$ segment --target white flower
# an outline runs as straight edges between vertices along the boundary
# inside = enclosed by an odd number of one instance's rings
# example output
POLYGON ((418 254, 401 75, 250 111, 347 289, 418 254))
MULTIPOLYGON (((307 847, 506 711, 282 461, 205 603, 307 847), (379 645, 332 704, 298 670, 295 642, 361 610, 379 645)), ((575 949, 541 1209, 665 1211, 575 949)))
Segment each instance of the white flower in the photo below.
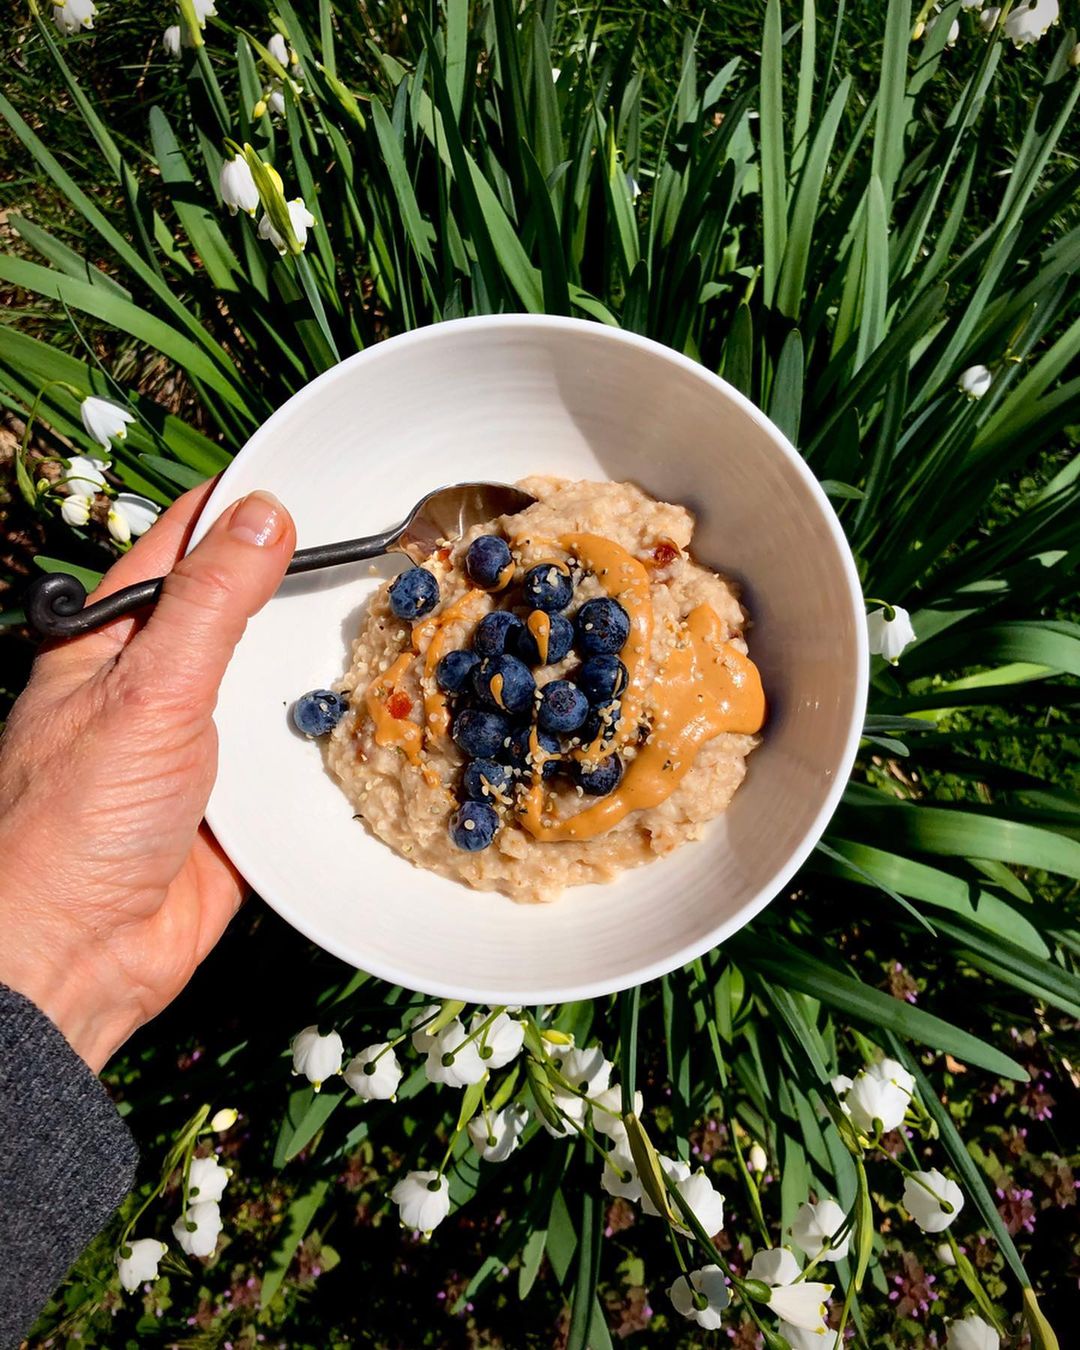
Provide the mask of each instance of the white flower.
POLYGON ((89 496, 105 487, 104 471, 109 467, 110 461, 103 461, 78 455, 74 455, 67 458, 67 468, 63 478, 58 481, 57 486, 58 490, 66 494, 89 496))
POLYGON ((132 538, 142 535, 154 524, 160 509, 156 504, 136 494, 122 493, 110 504, 107 516, 107 526, 110 534, 118 543, 128 543, 132 538))
MULTIPOLYGON (((613 1065, 605 1058, 601 1047, 595 1046, 585 1049, 573 1048, 555 1057, 561 1074, 569 1084, 587 1097, 597 1096, 608 1088, 613 1065)), ((562 1094, 556 1093, 557 1098, 562 1094)))
POLYGON ((223 1133, 231 1129, 240 1116, 236 1108, 222 1108, 214 1114, 209 1123, 210 1129, 218 1133, 223 1133))
MULTIPOLYGON (((723 1226, 724 1198, 715 1188, 703 1169, 699 1168, 694 1174, 675 1183, 675 1189, 687 1204, 706 1233, 711 1236, 719 1232, 723 1226)), ((672 1207, 677 1219, 676 1227, 686 1235, 691 1237, 691 1229, 682 1222, 682 1211, 676 1202, 672 1200, 672 1207)))
POLYGON ((219 173, 219 192, 223 203, 234 216, 239 209, 254 217, 260 198, 250 166, 244 156, 238 155, 233 158, 224 160, 219 173))
POLYGON ((289 52, 285 39, 279 32, 275 32, 269 39, 266 45, 269 52, 280 65, 285 66, 289 65, 289 52))
POLYGON ((489 1162, 503 1162, 516 1149, 521 1135, 528 1121, 528 1111, 520 1104, 513 1103, 493 1114, 483 1113, 467 1123, 467 1129, 471 1142, 481 1158, 489 1162))
POLYGON ((984 32, 988 33, 993 29, 997 22, 1000 12, 1000 6, 991 6, 982 10, 979 16, 979 23, 984 32))
POLYGON ((217 14, 215 0, 193 0, 193 6, 198 23, 200 28, 204 28, 208 17, 217 14))
POLYGON ((345 1068, 343 1076, 346 1082, 358 1096, 365 1100, 393 1100, 404 1072, 396 1055, 386 1041, 368 1046, 353 1057, 345 1068))
POLYGON ((175 58, 179 56, 182 43, 180 25, 170 25, 164 30, 161 41, 164 48, 169 55, 175 58))
POLYGON ((72 493, 65 497, 61 507, 61 516, 65 523, 76 528, 85 526, 88 522, 92 505, 92 497, 80 493, 72 493))
MULTIPOLYGON (((279 116, 285 116, 287 105, 281 85, 276 83, 267 93, 266 101, 271 111, 279 116)), ((312 219, 308 224, 315 224, 312 219)))
POLYGON ((553 83, 557 83, 561 75, 561 68, 556 67, 552 67, 551 74, 553 83))
POLYGON ((759 1143, 755 1142, 749 1151, 748 1158, 748 1169, 755 1174, 761 1174, 765 1172, 768 1166, 768 1156, 763 1148, 759 1143))
POLYGON ((108 400, 93 396, 89 396, 81 401, 80 412, 82 423, 88 435, 100 444, 107 452, 111 447, 111 438, 125 439, 127 425, 135 421, 134 416, 127 410, 108 400))
POLYGON ((894 1083, 865 1070, 858 1074, 852 1086, 845 1095, 844 1104, 853 1122, 859 1130, 868 1135, 874 1134, 874 1121, 878 1122, 885 1133, 897 1128, 903 1121, 909 1103, 909 1093, 894 1083))
POLYGON ((1022 3, 1012 10, 1005 21, 1004 30, 1007 37, 1019 48, 1037 42, 1059 18, 1059 0, 1032 0, 1026 4, 1022 3))
POLYGON ((75 34, 80 28, 92 29, 94 17, 97 11, 93 0, 59 0, 53 7, 53 18, 58 29, 65 35, 75 34))
POLYGON ((992 375, 990 371, 985 365, 978 364, 964 370, 958 378, 958 388, 972 400, 981 399, 988 391, 992 382, 992 375))
POLYGON ((999 1350, 1001 1340, 993 1327, 977 1315, 971 1315, 963 1319, 951 1321, 948 1325, 947 1344, 948 1350, 999 1350))
POLYGON ((125 1249, 129 1254, 125 1256, 118 1250, 116 1258, 121 1286, 127 1292, 132 1293, 142 1284, 157 1278, 159 1262, 167 1250, 166 1244, 154 1239, 144 1238, 127 1243, 125 1249))
POLYGON ((606 1155, 601 1181, 602 1188, 610 1195, 624 1198, 635 1202, 643 1199, 643 1189, 632 1157, 628 1149, 617 1148, 606 1155))
POLYGON ((796 1328, 812 1332, 825 1333, 827 1329, 825 1324, 826 1304, 833 1286, 818 1282, 800 1281, 788 1285, 774 1286, 771 1291, 768 1305, 779 1318, 796 1328))
POLYGON ((220 1211, 217 1202, 207 1200, 191 1205, 173 1225, 173 1233, 182 1250, 190 1256, 206 1257, 213 1254, 222 1226, 220 1211))
POLYGON ((480 1081, 487 1072, 487 1067, 480 1057, 477 1040, 466 1041, 467 1033, 463 1025, 458 1019, 453 1019, 437 1036, 429 1049, 425 1066, 426 1075, 430 1081, 456 1088, 461 1088, 480 1081))
POLYGON ((887 618, 887 611, 883 608, 876 609, 867 616, 870 655, 881 655, 888 661, 895 664, 901 654, 916 638, 908 611, 900 606, 893 606, 893 618, 887 618))
POLYGON ((797 1280, 800 1273, 800 1266, 792 1251, 786 1247, 760 1250, 753 1257, 749 1272, 751 1277, 773 1287, 788 1285, 797 1280))
POLYGON ((843 1075, 838 1075, 832 1079, 830 1084, 837 1096, 842 1098, 853 1085, 853 1081, 849 1076, 843 1075))
MULTIPOLYGON (((436 1017, 440 1010, 440 1004, 430 1004, 409 1013, 404 1020, 403 1029, 407 1031, 421 1023, 428 1024, 436 1017)), ((426 1024, 411 1032, 411 1042, 417 1053, 426 1055, 434 1043, 436 1037, 427 1028, 426 1024)))
MULTIPOLYGON (((664 1174, 694 1214, 701 1226, 710 1236, 720 1231, 723 1225, 724 1199, 701 1168, 692 1174, 687 1163, 658 1154, 659 1164, 664 1174)), ((673 1197, 670 1202, 677 1229, 688 1236, 692 1231, 683 1223, 682 1210, 673 1197)), ((644 1211, 658 1217, 659 1211, 646 1193, 642 1195, 642 1204, 644 1211)))
POLYGON ((941 1243, 935 1250, 935 1255, 941 1264, 947 1267, 953 1267, 957 1264, 956 1259, 951 1248, 948 1243, 941 1243))
POLYGON ((915 1088, 915 1077, 897 1061, 889 1058, 884 1059, 868 1066, 862 1071, 868 1076, 882 1082, 890 1083, 898 1088, 910 1097, 915 1088))
POLYGON ((189 1198, 193 1201, 204 1202, 208 1201, 219 1202, 231 1175, 231 1169, 222 1166, 216 1157, 202 1157, 193 1159, 190 1165, 188 1183, 189 1198))
POLYGON ((834 1200, 826 1198, 816 1204, 806 1203, 801 1206, 791 1226, 791 1233, 794 1244, 803 1251, 811 1263, 823 1259, 833 1262, 841 1260, 847 1255, 850 1245, 850 1231, 838 1244, 830 1246, 830 1238, 844 1225, 846 1218, 845 1212, 834 1200))
POLYGON ((903 1203, 909 1214, 924 1232, 935 1233, 941 1232, 950 1226, 964 1206, 964 1196, 958 1185, 947 1178, 936 1168, 926 1172, 918 1172, 905 1179, 903 1194, 903 1203))
MULTIPOLYGON (((593 1123, 596 1130, 613 1140, 618 1146, 628 1151, 628 1137, 626 1127, 622 1119, 622 1089, 617 1083, 596 1094, 593 1099, 593 1123)), ((634 1093, 633 1113, 640 1118, 643 1107, 643 1099, 640 1089, 634 1093)))
POLYGON ((291 1046, 293 1058, 292 1074, 306 1076, 317 1092, 325 1080, 341 1071, 344 1048, 341 1037, 335 1031, 321 1036, 316 1025, 304 1029, 294 1037, 291 1046))
MULTIPOLYGON (((522 1048, 524 1037, 524 1024, 502 1011, 478 1038, 480 1058, 490 1070, 504 1067, 517 1057, 522 1048)), ((472 1019, 470 1030, 475 1031, 487 1020, 487 1015, 478 1012, 472 1019)))
MULTIPOLYGON (((676 1185, 689 1179, 691 1172, 690 1166, 680 1160, 673 1159, 665 1155, 657 1155, 657 1159, 664 1176, 671 1182, 676 1185)), ((642 1200, 642 1206, 645 1212, 655 1217, 659 1217, 660 1213, 647 1193, 643 1191, 642 1200)), ((677 1208, 671 1201, 673 1210, 677 1208)))
POLYGON ((781 1319, 778 1328, 780 1334, 784 1336, 792 1350, 837 1350, 840 1344, 838 1334, 824 1325, 805 1330, 781 1319))
POLYGON ((961 8, 965 10, 974 9, 981 9, 984 2, 984 0, 961 0, 961 8))
MULTIPOLYGON (((298 197, 286 203, 293 233, 301 250, 306 246, 307 230, 316 224, 315 218, 307 208, 302 198, 298 197)), ((258 230, 259 236, 270 241, 280 254, 284 255, 288 250, 288 245, 272 224, 268 215, 264 213, 259 223, 258 230)))
POLYGON ((398 1206, 400 1222, 404 1227, 417 1230, 427 1235, 447 1217, 450 1205, 449 1187, 445 1177, 430 1171, 411 1171, 393 1187, 390 1193, 391 1200, 398 1206))
POLYGON ((676 1311, 686 1318, 695 1322, 704 1330, 717 1330, 721 1325, 721 1313, 730 1303, 730 1293, 722 1271, 714 1263, 677 1278, 668 1291, 670 1299, 676 1311), (698 1299, 705 1299, 705 1307, 699 1306, 698 1299))

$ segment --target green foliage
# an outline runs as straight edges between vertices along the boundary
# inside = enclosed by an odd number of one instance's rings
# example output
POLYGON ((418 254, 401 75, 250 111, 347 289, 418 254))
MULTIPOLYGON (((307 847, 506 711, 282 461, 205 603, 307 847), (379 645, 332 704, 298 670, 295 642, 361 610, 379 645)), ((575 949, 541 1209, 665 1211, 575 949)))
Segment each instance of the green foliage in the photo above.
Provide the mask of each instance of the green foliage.
MULTIPOLYGON (((827 838, 787 894, 721 950, 595 1016, 608 1051, 620 1040, 626 1110, 638 1085, 672 1090, 653 1131, 664 1151, 685 1158, 701 1121, 716 1113, 735 1149, 726 1183, 774 1238, 812 1188, 857 1213, 858 1254, 849 1307, 862 1343, 883 1344, 877 1303, 895 1247, 869 1238, 865 1185, 830 1114, 828 1080, 877 1046, 909 1060, 945 1151, 1039 1324, 1024 1262, 997 1208, 994 1155, 973 1143, 957 1073, 1004 1094, 1021 1093, 1036 1052, 1006 1040, 1008 1025, 1076 1026, 1080 841, 1076 734, 1080 461, 1072 456, 1078 404, 1080 230, 1072 30, 1053 29, 1027 62, 951 2, 927 39, 913 44, 908 0, 845 9, 767 0, 758 60, 748 38, 728 61, 716 14, 678 47, 644 41, 651 11, 629 19, 600 5, 479 3, 383 10, 375 28, 357 6, 279 2, 272 14, 300 61, 286 72, 251 33, 270 28, 269 8, 252 3, 235 27, 226 8, 175 70, 157 50, 149 61, 144 123, 114 136, 88 76, 89 39, 58 42, 42 20, 26 44, 43 44, 99 158, 88 176, 54 153, 26 106, 0 97, 10 156, 39 180, 63 223, 47 230, 28 205, 10 219, 21 245, 0 260, 0 277, 28 306, 0 326, 0 402, 24 414, 49 380, 128 401, 140 424, 116 451, 115 472, 126 485, 164 500, 220 468, 276 405, 337 359, 414 325, 503 310, 565 312, 645 333, 702 361, 769 411, 830 490, 869 593, 910 609, 918 640, 895 669, 875 659, 863 754, 827 838), (227 138, 278 171, 285 198, 259 173, 265 207, 301 195, 317 219, 304 250, 278 258, 247 217, 224 214, 216 187, 227 138), (87 326, 113 350, 171 364, 186 382, 183 405, 168 412, 82 337, 87 326), (765 1146, 781 1181, 761 1194, 741 1159, 752 1139, 765 1146), (887 972, 901 962, 925 973, 914 1004, 897 995, 887 972), (956 382, 975 363, 993 372, 988 394, 969 401, 956 382), (267 112, 261 95, 281 82, 285 116, 267 112), (949 22, 959 14, 964 40, 946 49, 949 22)), ((518 1294, 567 1302, 570 1345, 605 1344, 603 1215, 593 1168, 539 1136, 514 1167, 513 1217, 454 1295, 486 1297, 503 1265, 515 1267, 518 1294)), ((408 1130, 382 1110, 353 1125, 344 1093, 292 1093, 272 1158, 288 1179, 281 1239, 266 1260, 261 1301, 297 1296, 287 1276, 297 1245, 334 1195, 326 1181, 383 1129, 387 1170, 416 1158, 457 1112, 446 1092, 421 1091, 406 1081, 408 1130)), ((403 992, 342 981, 323 992, 358 1044, 385 1037, 403 992)), ((71 393, 57 383, 42 394, 41 417, 57 439, 88 450, 71 393)), ((243 1054, 214 1070, 219 1093, 246 1092, 253 1061, 243 1054)), ((995 1301, 1018 1309, 1021 1296, 987 1267, 995 1301)), ((530 1067, 531 1101, 547 1115, 551 1086, 530 1067)), ((649 1278, 666 1283, 661 1244, 649 1278)))

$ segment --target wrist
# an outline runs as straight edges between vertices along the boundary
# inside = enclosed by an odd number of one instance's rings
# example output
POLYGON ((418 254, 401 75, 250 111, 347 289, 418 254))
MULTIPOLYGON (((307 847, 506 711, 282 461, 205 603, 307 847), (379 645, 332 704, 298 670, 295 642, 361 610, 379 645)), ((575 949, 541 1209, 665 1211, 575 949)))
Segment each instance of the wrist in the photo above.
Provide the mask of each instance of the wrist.
POLYGON ((100 980, 87 953, 69 953, 44 959, 33 952, 9 944, 0 956, 0 981, 29 1000, 52 1021, 75 1051, 95 1074, 99 1073, 112 1055, 137 1027, 138 1019, 112 997, 103 996, 100 980))

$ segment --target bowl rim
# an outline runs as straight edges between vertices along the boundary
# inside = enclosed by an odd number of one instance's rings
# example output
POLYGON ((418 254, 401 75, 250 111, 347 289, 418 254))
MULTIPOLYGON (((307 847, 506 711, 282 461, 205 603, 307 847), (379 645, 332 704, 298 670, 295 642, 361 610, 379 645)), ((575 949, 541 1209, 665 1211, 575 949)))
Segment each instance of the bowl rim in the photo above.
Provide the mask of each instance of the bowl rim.
MULTIPOLYGON (((832 780, 803 836, 764 885, 736 912, 672 954, 647 961, 627 975, 566 985, 551 983, 528 989, 479 989, 451 975, 416 992, 483 1005, 559 1003, 601 997, 654 980, 703 956, 750 922, 779 895, 817 845, 835 811, 846 786, 862 735, 868 692, 869 656, 862 588, 850 546, 833 506, 806 461, 775 424, 745 395, 706 366, 653 339, 594 320, 528 313, 506 313, 442 321, 400 333, 341 360, 296 391, 255 430, 219 477, 196 521, 186 549, 190 553, 220 512, 233 500, 231 484, 246 453, 271 436, 276 423, 318 397, 322 386, 344 377, 349 367, 408 347, 451 340, 461 331, 528 329, 570 333, 637 349, 696 377, 720 392, 760 428, 809 491, 832 538, 846 583, 846 599, 853 617, 857 660, 866 677, 856 682, 847 735, 832 780)), ((407 989, 415 989, 415 977, 392 961, 377 959, 358 965, 350 944, 321 932, 302 909, 273 895, 273 884, 262 868, 257 845, 235 838, 219 819, 212 790, 205 818, 218 843, 255 893, 298 932, 351 967, 407 989)))

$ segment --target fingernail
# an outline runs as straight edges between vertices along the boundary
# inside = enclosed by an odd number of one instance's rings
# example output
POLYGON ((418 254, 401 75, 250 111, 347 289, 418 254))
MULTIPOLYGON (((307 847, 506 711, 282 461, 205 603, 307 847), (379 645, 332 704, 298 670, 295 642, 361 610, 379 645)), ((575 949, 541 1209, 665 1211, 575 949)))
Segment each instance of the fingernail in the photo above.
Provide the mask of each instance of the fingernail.
POLYGON ((243 498, 235 504, 228 522, 228 529, 231 534, 245 542, 264 547, 274 544, 282 536, 285 513, 281 503, 272 493, 256 491, 243 498))

